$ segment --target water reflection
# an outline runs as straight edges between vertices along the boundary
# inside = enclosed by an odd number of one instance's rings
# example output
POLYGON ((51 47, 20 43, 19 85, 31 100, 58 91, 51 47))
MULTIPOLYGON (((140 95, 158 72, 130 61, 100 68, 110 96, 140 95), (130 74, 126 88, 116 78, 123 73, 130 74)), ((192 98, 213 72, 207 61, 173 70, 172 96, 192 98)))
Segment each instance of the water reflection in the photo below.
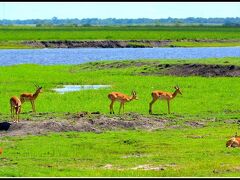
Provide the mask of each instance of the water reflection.
POLYGON ((63 85, 63 87, 57 88, 52 89, 58 93, 63 94, 66 92, 70 92, 84 90, 95 89, 104 88, 108 88, 112 86, 110 85, 63 85))

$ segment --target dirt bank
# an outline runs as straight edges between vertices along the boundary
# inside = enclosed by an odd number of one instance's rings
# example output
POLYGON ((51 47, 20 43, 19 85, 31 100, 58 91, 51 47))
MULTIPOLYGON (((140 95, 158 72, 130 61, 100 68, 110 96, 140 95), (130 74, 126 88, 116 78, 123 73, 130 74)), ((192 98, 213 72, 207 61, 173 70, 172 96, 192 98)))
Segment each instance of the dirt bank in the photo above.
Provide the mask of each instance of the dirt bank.
MULTIPOLYGON (((196 76, 213 77, 217 76, 228 77, 239 77, 240 75, 240 66, 233 65, 229 64, 228 65, 208 64, 194 64, 196 63, 190 64, 163 64, 160 62, 149 62, 145 61, 138 62, 140 61, 119 62, 115 61, 117 62, 107 63, 92 63, 87 67, 83 67, 86 69, 97 69, 122 68, 137 67, 141 70, 132 73, 134 74, 149 75, 163 75, 184 76, 196 76)), ((226 63, 228 63, 227 60, 226 63)))
POLYGON ((235 43, 240 41, 238 40, 210 40, 212 39, 204 40, 192 40, 188 39, 190 40, 41 40, 25 41, 21 42, 22 44, 36 48, 143 48, 164 47, 183 47, 180 45, 173 45, 174 42, 193 42, 202 43, 200 42, 207 43, 235 43))
MULTIPOLYGON (((64 118, 54 117, 47 117, 43 115, 39 115, 34 118, 30 120, 23 119, 18 123, 13 123, 7 131, 0 131, 0 137, 9 136, 13 136, 36 135, 45 134, 49 132, 61 132, 70 131, 91 132, 100 133, 107 130, 132 129, 137 129, 154 130, 166 128, 180 128, 180 126, 176 125, 176 121, 171 119, 161 118, 161 116, 147 116, 135 113, 128 113, 121 115, 110 116, 99 114, 91 114, 82 112, 75 114, 67 114, 64 118)), ((185 122, 185 126, 198 127, 203 127, 205 123, 201 122, 185 122)))
POLYGON ((88 48, 92 47, 95 48, 120 48, 139 47, 143 48, 146 47, 164 47, 168 46, 171 42, 172 41, 166 40, 159 41, 141 40, 136 40, 120 41, 114 40, 116 41, 110 40, 102 40, 86 41, 82 41, 62 40, 57 40, 55 41, 26 41, 22 42, 23 44, 34 47, 39 48, 88 48))
POLYGON ((141 72, 141 74, 146 75, 155 75, 159 74, 164 75, 185 76, 196 76, 213 77, 217 76, 232 77, 239 77, 240 75, 240 68, 239 66, 231 65, 219 65, 199 64, 192 64, 174 65, 166 64, 164 65, 158 65, 158 70, 155 69, 155 71, 149 72, 141 72))

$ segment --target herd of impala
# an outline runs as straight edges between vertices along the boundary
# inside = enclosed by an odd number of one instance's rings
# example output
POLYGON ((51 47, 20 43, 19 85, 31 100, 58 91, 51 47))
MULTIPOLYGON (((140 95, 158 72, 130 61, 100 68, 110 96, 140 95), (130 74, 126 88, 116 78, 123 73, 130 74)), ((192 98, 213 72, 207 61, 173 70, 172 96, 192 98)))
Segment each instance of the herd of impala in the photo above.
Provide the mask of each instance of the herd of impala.
MULTIPOLYGON (((35 101, 38 96, 42 91, 42 87, 35 85, 37 89, 36 89, 35 93, 23 93, 20 95, 20 99, 16 96, 11 97, 10 99, 11 115, 14 120, 14 111, 15 109, 16 118, 13 122, 19 122, 19 115, 21 111, 21 105, 26 101, 30 101, 32 106, 32 111, 36 113, 35 105, 35 101)), ((152 99, 152 100, 149 104, 149 114, 152 114, 152 105, 158 100, 166 100, 168 105, 168 113, 170 113, 170 100, 174 99, 177 95, 178 93, 183 94, 178 86, 174 86, 175 90, 173 93, 157 90, 156 90, 151 93, 152 99)), ((132 91, 132 94, 129 96, 125 94, 118 92, 112 92, 108 94, 108 98, 111 100, 110 107, 110 114, 114 114, 113 106, 115 101, 119 101, 120 103, 119 114, 121 113, 121 109, 122 109, 124 113, 124 104, 133 100, 138 100, 137 96, 136 91, 132 91)), ((236 135, 229 139, 226 143, 226 147, 240 147, 240 136, 237 136, 237 133, 236 135)), ((2 151, 1 147, 0 150, 0 156, 2 152, 2 151)))
MULTIPOLYGON (((14 122, 19 122, 19 115, 21 111, 21 107, 24 102, 27 101, 31 102, 33 112, 36 112, 35 107, 35 101, 38 96, 42 91, 42 87, 35 85, 37 89, 36 89, 35 93, 22 93, 19 99, 16 95, 10 98, 11 116, 14 120, 14 117, 16 115, 14 122), (14 109, 15 111, 15 115, 14 114, 14 109)), ((137 95, 135 91, 132 91, 132 92, 131 96, 118 92, 112 92, 108 94, 108 98, 111 100, 110 109, 110 114, 114 114, 113 106, 115 101, 119 101, 120 102, 119 115, 121 111, 122 108, 124 114, 124 104, 133 100, 138 100, 137 95)), ((168 113, 170 113, 170 100, 171 100, 176 97, 178 93, 182 94, 179 87, 175 85, 175 90, 173 93, 156 90, 151 93, 152 99, 152 100, 149 105, 149 114, 152 114, 152 104, 158 100, 166 100, 168 104, 168 113)))

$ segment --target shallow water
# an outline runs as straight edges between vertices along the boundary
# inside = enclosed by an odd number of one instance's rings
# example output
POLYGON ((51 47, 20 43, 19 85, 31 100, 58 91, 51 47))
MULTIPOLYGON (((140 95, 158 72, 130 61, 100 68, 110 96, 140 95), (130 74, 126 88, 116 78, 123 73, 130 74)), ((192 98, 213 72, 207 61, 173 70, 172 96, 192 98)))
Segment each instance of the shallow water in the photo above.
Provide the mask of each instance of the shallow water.
POLYGON ((48 65, 59 64, 79 64, 87 62, 95 61, 108 60, 124 60, 147 59, 184 59, 207 58, 234 57, 240 57, 240 47, 204 47, 198 48, 193 48, 72 48, 68 49, 68 48, 42 49, 26 49, 16 50, 12 49, 6 50, 0 50, 0 65, 26 64, 25 63, 48 65))
POLYGON ((112 86, 109 85, 64 85, 63 87, 57 88, 52 89, 58 93, 63 94, 67 92, 71 92, 75 91, 86 90, 93 89, 108 88, 112 86))

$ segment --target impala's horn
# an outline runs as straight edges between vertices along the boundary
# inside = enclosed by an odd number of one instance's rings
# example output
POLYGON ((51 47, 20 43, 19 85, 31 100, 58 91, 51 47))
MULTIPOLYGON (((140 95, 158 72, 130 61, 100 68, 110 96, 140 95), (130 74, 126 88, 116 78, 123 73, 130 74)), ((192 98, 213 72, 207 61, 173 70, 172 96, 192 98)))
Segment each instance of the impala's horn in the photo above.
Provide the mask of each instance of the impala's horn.
POLYGON ((38 88, 38 85, 35 83, 33 83, 36 88, 38 88))
POLYGON ((36 88, 40 88, 40 86, 35 83, 34 84, 36 88))

